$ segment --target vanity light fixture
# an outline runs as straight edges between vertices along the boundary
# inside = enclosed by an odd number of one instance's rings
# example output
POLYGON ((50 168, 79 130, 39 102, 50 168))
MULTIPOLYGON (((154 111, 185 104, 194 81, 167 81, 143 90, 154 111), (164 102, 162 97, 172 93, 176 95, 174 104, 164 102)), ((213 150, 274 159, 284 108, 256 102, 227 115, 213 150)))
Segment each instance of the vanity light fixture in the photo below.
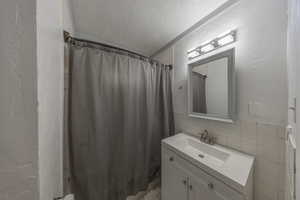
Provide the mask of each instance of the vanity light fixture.
POLYGON ((236 40, 236 36, 237 32, 236 30, 232 30, 227 32, 208 42, 207 42, 192 50, 188 51, 188 59, 192 59, 210 52, 217 49, 235 42, 236 40))

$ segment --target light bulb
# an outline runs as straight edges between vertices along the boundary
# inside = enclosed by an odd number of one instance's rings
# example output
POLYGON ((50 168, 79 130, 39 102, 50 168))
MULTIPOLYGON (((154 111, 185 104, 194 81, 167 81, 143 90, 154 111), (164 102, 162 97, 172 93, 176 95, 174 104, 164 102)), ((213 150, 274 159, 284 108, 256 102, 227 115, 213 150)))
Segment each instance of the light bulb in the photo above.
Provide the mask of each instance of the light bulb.
POLYGON ((201 54, 196 50, 192 51, 188 53, 188 58, 193 58, 198 56, 201 54))
POLYGON ((217 41, 218 45, 223 46, 230 43, 234 41, 234 39, 233 35, 229 34, 231 35, 228 35, 222 38, 217 41))
POLYGON ((214 49, 215 48, 212 44, 208 44, 202 47, 201 48, 201 52, 208 52, 214 49))

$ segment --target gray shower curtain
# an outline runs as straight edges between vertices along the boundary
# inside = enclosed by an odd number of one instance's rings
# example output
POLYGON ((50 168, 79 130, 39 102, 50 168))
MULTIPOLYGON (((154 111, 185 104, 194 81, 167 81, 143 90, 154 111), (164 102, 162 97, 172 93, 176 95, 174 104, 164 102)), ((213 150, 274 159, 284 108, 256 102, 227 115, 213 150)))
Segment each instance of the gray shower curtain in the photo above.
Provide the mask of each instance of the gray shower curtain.
POLYGON ((77 200, 125 200, 127 195, 135 193, 146 188, 153 175, 158 172, 160 167, 161 139, 174 134, 174 121, 173 116, 170 71, 169 67, 156 63, 152 63, 127 55, 123 52, 89 44, 79 42, 69 46, 70 68, 70 90, 69 115, 70 165, 73 191, 77 200))
POLYGON ((199 74, 201 73, 192 72, 192 84, 193 94, 193 112, 200 113, 207 113, 206 96, 206 80, 207 76, 205 75, 199 74))

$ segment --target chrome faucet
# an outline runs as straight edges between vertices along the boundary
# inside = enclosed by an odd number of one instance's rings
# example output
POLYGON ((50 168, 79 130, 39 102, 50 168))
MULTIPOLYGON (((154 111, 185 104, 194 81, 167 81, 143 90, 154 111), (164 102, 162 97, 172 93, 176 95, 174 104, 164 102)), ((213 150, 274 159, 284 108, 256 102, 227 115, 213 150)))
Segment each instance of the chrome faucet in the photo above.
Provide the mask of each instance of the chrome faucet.
POLYGON ((207 144, 214 145, 216 142, 216 137, 212 136, 211 137, 206 129, 205 129, 203 133, 200 134, 200 141, 205 143, 207 144))
POLYGON ((208 131, 206 130, 204 130, 204 132, 200 134, 200 140, 203 141, 207 140, 208 135, 208 131))

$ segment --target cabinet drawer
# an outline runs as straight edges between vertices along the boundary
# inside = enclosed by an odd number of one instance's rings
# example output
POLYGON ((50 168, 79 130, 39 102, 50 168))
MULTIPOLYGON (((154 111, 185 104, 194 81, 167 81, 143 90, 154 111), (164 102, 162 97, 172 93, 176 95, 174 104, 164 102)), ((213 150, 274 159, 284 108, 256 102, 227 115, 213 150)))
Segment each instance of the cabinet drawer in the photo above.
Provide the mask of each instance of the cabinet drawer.
POLYGON ((225 200, 241 200, 245 199, 243 195, 237 191, 233 189, 228 185, 224 183, 216 178, 210 175, 198 167, 197 167, 188 161, 184 159, 177 154, 165 147, 162 148, 162 149, 165 159, 167 159, 175 165, 180 167, 180 168, 185 170, 188 175, 189 179, 189 184, 191 190, 197 190, 198 187, 203 187, 198 189, 204 190, 203 189, 210 191, 211 195, 214 196, 212 199, 225 200))

